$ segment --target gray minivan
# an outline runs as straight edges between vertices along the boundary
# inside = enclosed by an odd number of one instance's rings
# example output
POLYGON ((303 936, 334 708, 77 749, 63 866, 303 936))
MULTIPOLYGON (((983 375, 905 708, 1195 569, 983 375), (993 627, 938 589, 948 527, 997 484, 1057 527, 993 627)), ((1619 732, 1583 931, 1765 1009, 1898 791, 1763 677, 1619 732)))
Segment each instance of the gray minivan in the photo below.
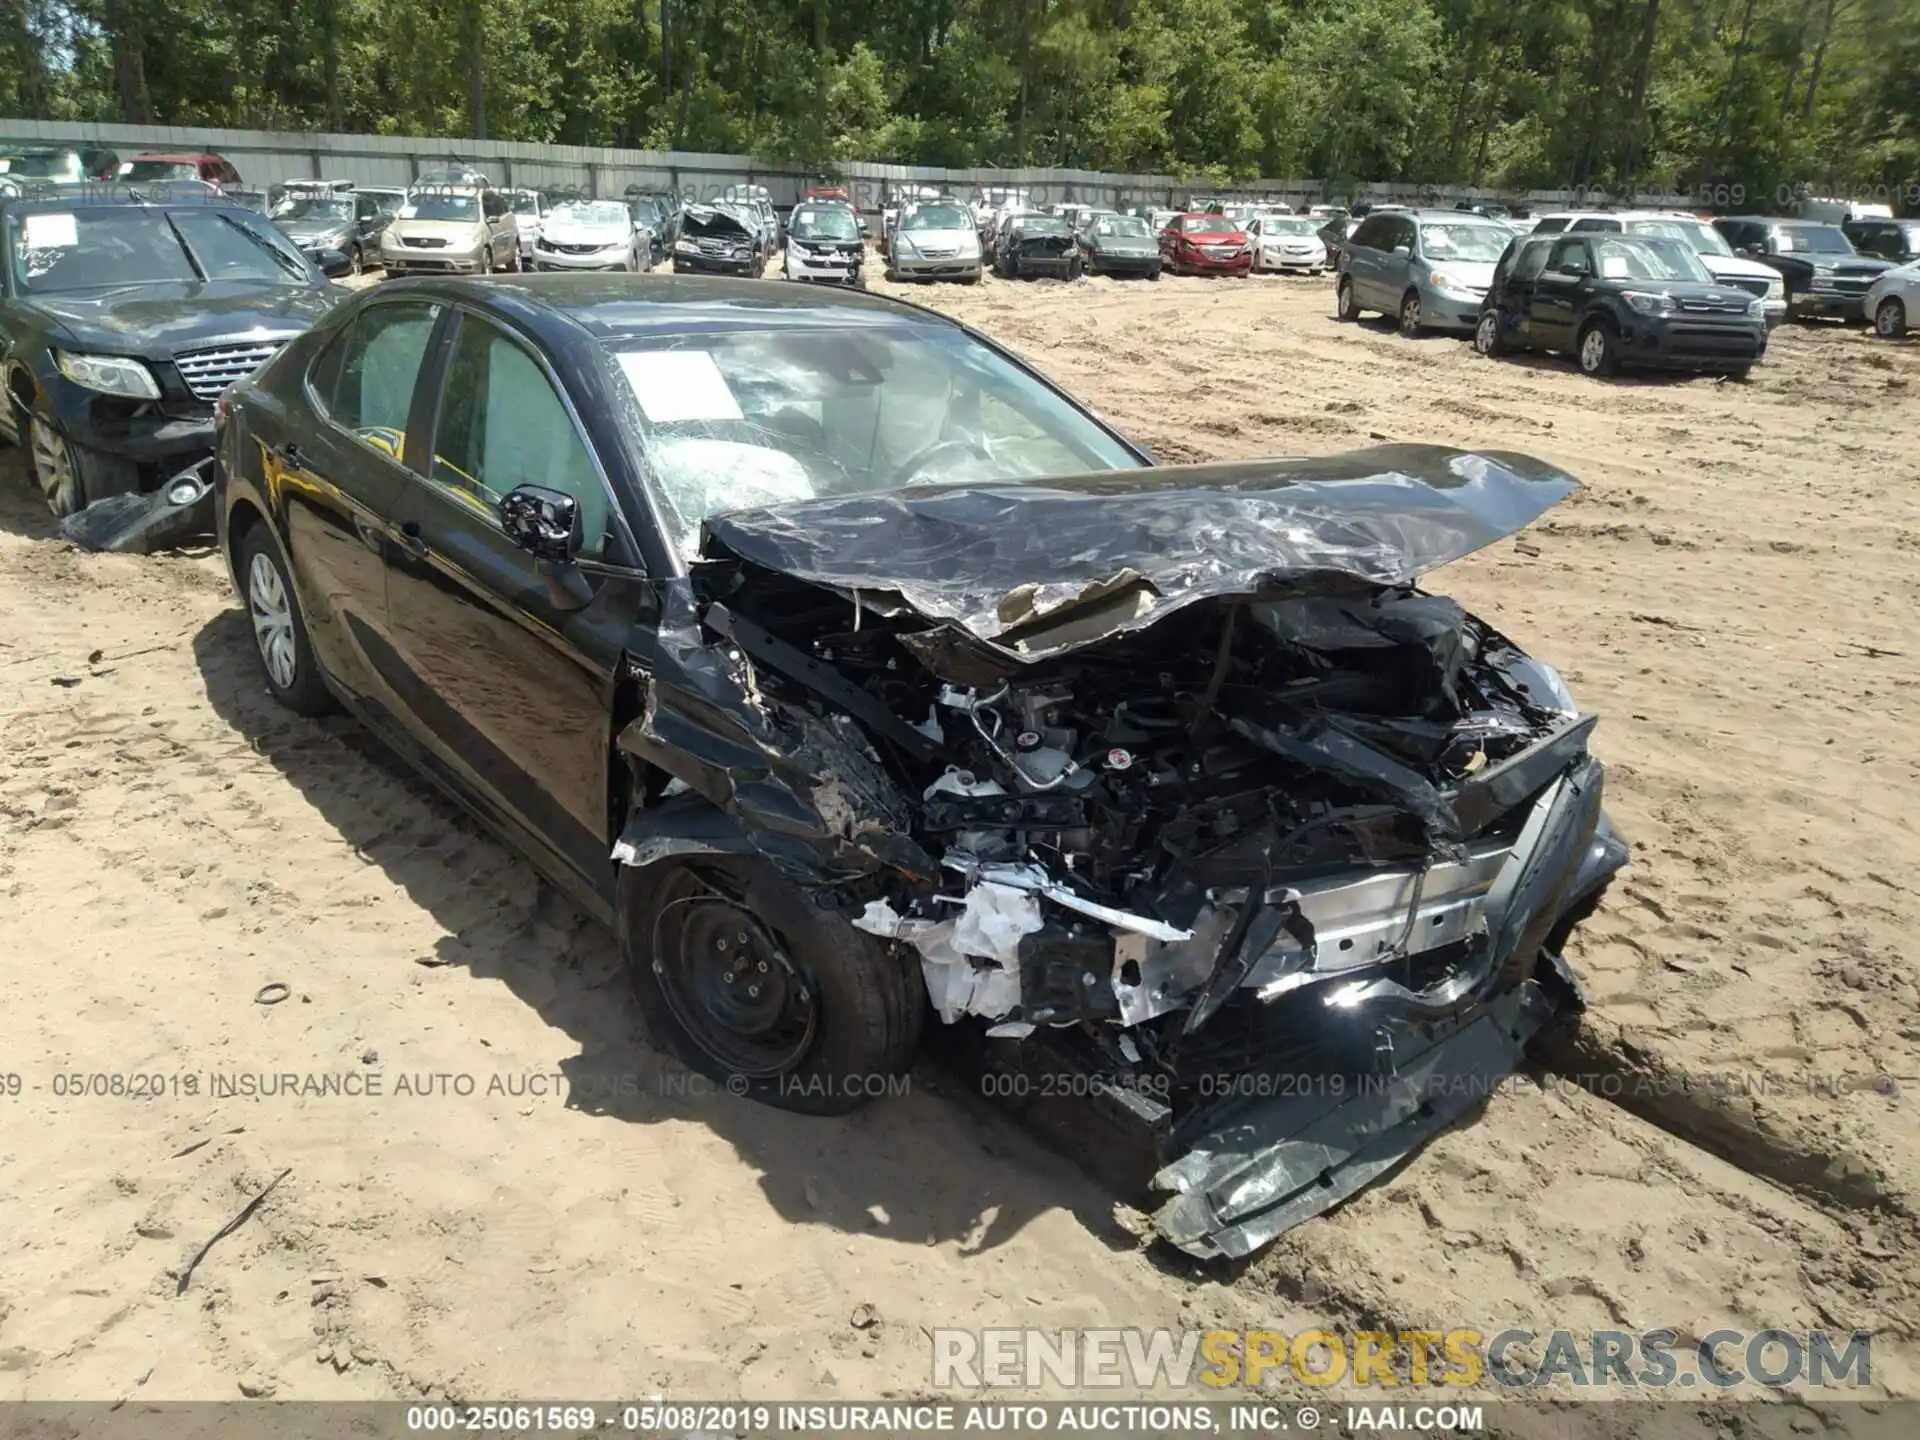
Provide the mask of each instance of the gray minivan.
POLYGON ((1496 265, 1514 233, 1507 226, 1464 212, 1396 210, 1369 213, 1343 245, 1336 309, 1341 320, 1355 320, 1368 309, 1396 317, 1402 334, 1411 336, 1429 328, 1472 333, 1496 265))

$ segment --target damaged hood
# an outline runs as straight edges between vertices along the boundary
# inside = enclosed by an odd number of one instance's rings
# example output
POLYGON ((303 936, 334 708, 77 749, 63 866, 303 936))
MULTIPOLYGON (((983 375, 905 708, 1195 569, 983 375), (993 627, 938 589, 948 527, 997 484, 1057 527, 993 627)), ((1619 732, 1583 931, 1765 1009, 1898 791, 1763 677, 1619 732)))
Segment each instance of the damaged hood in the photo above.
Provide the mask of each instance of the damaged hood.
POLYGON ((1525 455, 1424 445, 1389 445, 1315 458, 1139 468, 1032 480, 929 486, 789 503, 709 517, 702 546, 707 558, 734 557, 811 583, 888 596, 1022 660, 1038 659, 1154 623, 1172 611, 1208 597, 1281 591, 1312 577, 1345 576, 1379 585, 1400 585, 1518 531, 1582 486, 1559 469, 1525 455))

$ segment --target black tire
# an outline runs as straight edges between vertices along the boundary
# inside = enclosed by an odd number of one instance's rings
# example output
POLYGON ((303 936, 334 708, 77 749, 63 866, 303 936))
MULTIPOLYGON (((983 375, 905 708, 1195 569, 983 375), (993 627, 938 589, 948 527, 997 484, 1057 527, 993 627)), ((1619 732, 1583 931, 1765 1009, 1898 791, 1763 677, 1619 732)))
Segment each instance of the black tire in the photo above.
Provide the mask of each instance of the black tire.
POLYGON ((1751 371, 1751 364, 1739 364, 1727 368, 1724 373, 1729 379, 1745 381, 1749 376, 1751 371))
POLYGON ((1342 276, 1336 290, 1336 318, 1349 323, 1360 319, 1361 311, 1354 294, 1352 283, 1350 277, 1342 276))
POLYGON ((492 274, 494 268, 493 245, 490 241, 482 247, 480 254, 479 271, 482 275, 492 274))
POLYGON ((365 258, 361 245, 355 244, 349 250, 350 273, 356 277, 363 275, 365 270, 365 258))
POLYGON ((1150 281, 1157 281, 1161 279, 1162 273, 1162 266, 1156 265, 1148 271, 1148 277, 1150 281))
POLYGON ((319 670, 286 561, 269 527, 263 522, 255 522, 242 537, 236 551, 236 571, 254 642, 254 651, 269 689, 280 703, 298 714, 311 717, 333 712, 337 705, 319 670), (288 633, 284 640, 290 652, 290 670, 281 667, 289 657, 271 644, 265 627, 272 616, 271 594, 256 576, 256 566, 269 568, 283 598, 288 633))
POLYGON ((1890 296, 1881 301, 1876 310, 1873 319, 1876 334, 1885 339, 1898 339, 1906 333, 1908 323, 1904 305, 1900 297, 1890 296))
POLYGON ((1395 318, 1398 332, 1405 338, 1418 338, 1424 327, 1423 314, 1417 289, 1409 288, 1404 294, 1395 318))
POLYGON ((1580 331, 1576 340, 1575 355, 1576 362, 1583 373, 1596 378, 1609 378, 1617 374, 1619 369, 1618 346, 1610 326, 1603 320, 1597 318, 1589 321, 1580 331))
POLYGON ((733 1092, 785 1110, 821 1115, 851 1112, 909 1067, 918 1040, 925 1000, 917 966, 902 952, 812 904, 762 859, 728 856, 621 869, 619 902, 622 948, 648 1041, 733 1092), (767 988, 748 997, 742 987, 749 981, 767 988))
POLYGON ((21 425, 29 475, 54 517, 62 519, 102 499, 136 492, 139 488, 139 468, 132 462, 85 447, 72 441, 53 421, 44 416, 27 415, 21 425))
POLYGON ((1481 354, 1491 358, 1499 358, 1508 353, 1509 345, 1499 324, 1497 311, 1489 309, 1482 312, 1477 321, 1474 337, 1474 348, 1481 354))

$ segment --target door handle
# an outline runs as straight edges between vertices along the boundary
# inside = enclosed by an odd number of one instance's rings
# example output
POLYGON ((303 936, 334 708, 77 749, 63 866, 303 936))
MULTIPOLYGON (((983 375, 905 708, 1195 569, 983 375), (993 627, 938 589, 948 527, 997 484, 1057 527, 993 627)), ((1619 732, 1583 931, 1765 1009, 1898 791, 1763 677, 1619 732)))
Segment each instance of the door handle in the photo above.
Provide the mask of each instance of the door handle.
POLYGON ((418 522, 409 520, 402 523, 394 533, 396 541, 400 547, 416 558, 427 554, 429 547, 418 522))
POLYGON ((296 443, 290 440, 274 446, 274 451, 284 462, 294 465, 302 464, 300 449, 296 443))

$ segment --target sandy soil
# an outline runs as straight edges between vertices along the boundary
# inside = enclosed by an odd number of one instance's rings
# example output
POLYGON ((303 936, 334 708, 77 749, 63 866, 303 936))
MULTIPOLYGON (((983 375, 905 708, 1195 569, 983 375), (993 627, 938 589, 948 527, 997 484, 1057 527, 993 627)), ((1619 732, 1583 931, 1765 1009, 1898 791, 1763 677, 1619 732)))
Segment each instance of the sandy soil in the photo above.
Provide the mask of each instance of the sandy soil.
POLYGON ((1527 532, 1432 579, 1563 670, 1591 709, 1634 864, 1573 949, 1593 1006, 1540 1069, 1380 1187, 1238 1270, 1209 1277, 1140 1250, 1106 1195, 934 1072, 848 1121, 804 1122, 688 1087, 685 1075, 634 1045, 612 943, 345 721, 307 723, 270 703, 217 559, 85 556, 50 538, 8 452, 0 467, 0 945, 13 958, 0 1012, 0 1398, 457 1395, 868 1396, 925 1392, 931 1327, 1199 1324, 1529 1327, 1872 1330, 1876 1390, 1920 1395, 1920 1001, 1913 962, 1920 495, 1920 350, 1830 328, 1786 329, 1747 385, 1705 379, 1589 382, 1558 361, 1485 362, 1461 342, 1334 322, 1327 280, 985 283, 909 292, 1011 344, 1168 460, 1323 452, 1389 438, 1497 446, 1559 462, 1592 487, 1527 532), (214 1073, 378 1076, 380 1096, 213 1096, 214 1073), (67 1076, 139 1075, 158 1096, 75 1095, 67 1076), (277 1176, 268 1197, 179 1284, 194 1252, 277 1176))

